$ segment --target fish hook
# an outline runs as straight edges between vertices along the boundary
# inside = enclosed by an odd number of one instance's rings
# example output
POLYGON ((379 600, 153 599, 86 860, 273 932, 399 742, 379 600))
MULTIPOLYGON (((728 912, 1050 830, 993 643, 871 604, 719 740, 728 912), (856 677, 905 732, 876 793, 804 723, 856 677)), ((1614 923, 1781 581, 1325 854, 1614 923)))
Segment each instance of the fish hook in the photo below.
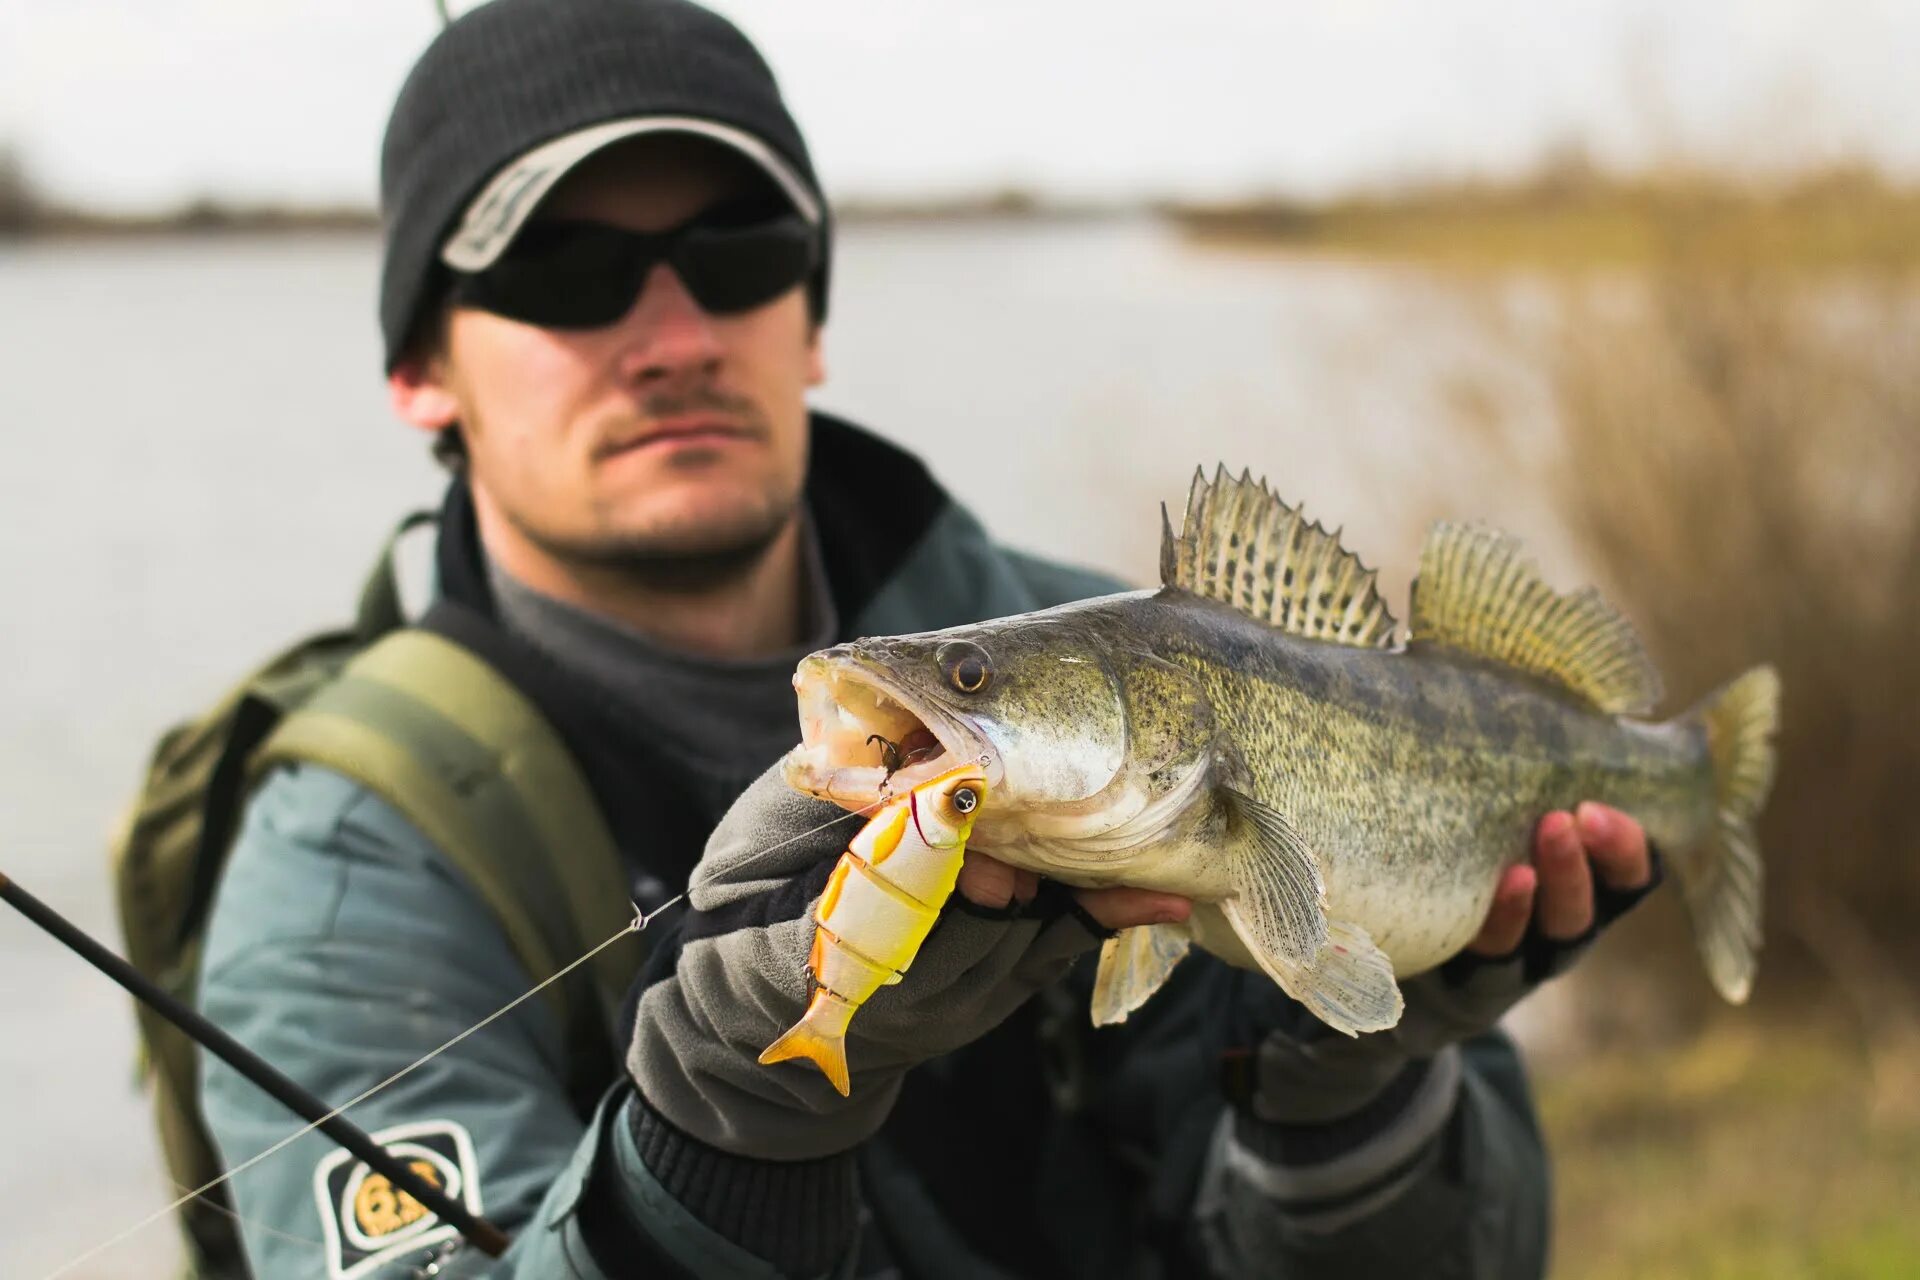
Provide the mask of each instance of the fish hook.
POLYGON ((883 786, 889 782, 893 774, 899 771, 903 766, 898 745, 881 734, 870 734, 865 743, 871 745, 876 742, 882 743, 882 758, 886 768, 882 781, 883 786))

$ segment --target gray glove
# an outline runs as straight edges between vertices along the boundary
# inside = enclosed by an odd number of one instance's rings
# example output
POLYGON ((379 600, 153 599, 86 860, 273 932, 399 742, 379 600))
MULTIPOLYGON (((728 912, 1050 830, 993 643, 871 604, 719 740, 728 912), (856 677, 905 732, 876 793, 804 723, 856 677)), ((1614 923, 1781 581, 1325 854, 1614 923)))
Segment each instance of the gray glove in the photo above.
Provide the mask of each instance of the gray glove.
POLYGON ((808 1001, 807 961, 814 934, 812 908, 841 853, 866 819, 792 792, 776 764, 740 796, 710 840, 690 886, 691 908, 679 937, 678 954, 657 956, 638 1002, 628 1067, 648 1105, 678 1130, 721 1152, 780 1161, 806 1160, 847 1150, 876 1132, 890 1111, 907 1068, 967 1044, 997 1025, 1037 991, 1062 977, 1077 956, 1101 941, 1064 889, 1050 885, 1028 906, 990 912, 953 895, 900 983, 880 989, 853 1017, 846 1037, 851 1096, 843 1098, 814 1065, 800 1060, 761 1066, 759 1054, 799 1019, 808 1001))
MULTIPOLYGON (((1485 958, 1465 952, 1435 969, 1400 982, 1406 1006, 1396 1027, 1355 1037, 1334 1034, 1268 983, 1241 1000, 1242 1034, 1252 1028, 1256 1040, 1247 1109, 1260 1120, 1293 1125, 1326 1123, 1351 1114, 1380 1095, 1414 1063, 1441 1059, 1452 1046, 1493 1029, 1513 1006, 1548 979, 1568 969, 1602 930, 1658 887, 1662 877, 1660 859, 1653 854, 1649 881, 1630 890, 1610 889, 1596 877, 1593 925, 1578 938, 1555 941, 1531 927, 1518 949, 1508 956, 1485 958)), ((1456 1065, 1440 1062, 1449 1079, 1459 1074, 1456 1065)))

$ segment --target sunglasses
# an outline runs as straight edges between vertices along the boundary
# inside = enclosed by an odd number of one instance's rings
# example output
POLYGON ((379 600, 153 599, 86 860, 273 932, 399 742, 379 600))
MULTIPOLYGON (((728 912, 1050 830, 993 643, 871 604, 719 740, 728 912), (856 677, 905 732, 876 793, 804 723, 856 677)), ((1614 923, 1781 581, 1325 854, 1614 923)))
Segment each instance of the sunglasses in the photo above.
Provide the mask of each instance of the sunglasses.
POLYGON ((497 262, 478 273, 456 273, 449 300, 529 324, 554 329, 592 329, 614 324, 635 304, 654 265, 667 264, 704 311, 718 315, 740 313, 768 303, 806 280, 819 260, 817 230, 796 212, 747 217, 724 210, 710 211, 675 229, 658 233, 640 233, 597 222, 551 220, 529 224, 497 262))

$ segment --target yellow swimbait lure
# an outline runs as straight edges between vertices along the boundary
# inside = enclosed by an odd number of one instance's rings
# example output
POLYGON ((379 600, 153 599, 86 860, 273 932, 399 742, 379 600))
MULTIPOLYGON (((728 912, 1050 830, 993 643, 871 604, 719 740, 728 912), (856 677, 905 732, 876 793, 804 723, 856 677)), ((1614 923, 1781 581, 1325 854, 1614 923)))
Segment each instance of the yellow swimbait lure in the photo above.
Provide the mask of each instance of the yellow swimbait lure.
POLYGON ((911 964, 955 885, 974 820, 986 796, 986 777, 979 767, 971 765, 948 771, 887 802, 847 845, 814 909, 816 929, 807 967, 812 996, 803 1017, 760 1055, 762 1065, 802 1057, 815 1063, 844 1097, 850 1090, 844 1038, 851 1017, 882 986, 897 983, 911 964))

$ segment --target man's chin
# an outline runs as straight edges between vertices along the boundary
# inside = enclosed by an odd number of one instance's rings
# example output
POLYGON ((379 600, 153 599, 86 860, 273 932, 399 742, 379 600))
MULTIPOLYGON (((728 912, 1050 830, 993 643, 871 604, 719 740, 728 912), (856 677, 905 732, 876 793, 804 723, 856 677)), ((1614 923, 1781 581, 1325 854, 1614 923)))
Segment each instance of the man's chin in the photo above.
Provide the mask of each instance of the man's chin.
POLYGON ((654 590, 696 593, 717 589, 744 578, 762 562, 795 518, 796 505, 782 511, 734 512, 726 516, 663 522, 658 520, 549 548, 564 558, 605 572, 610 570, 654 590))

